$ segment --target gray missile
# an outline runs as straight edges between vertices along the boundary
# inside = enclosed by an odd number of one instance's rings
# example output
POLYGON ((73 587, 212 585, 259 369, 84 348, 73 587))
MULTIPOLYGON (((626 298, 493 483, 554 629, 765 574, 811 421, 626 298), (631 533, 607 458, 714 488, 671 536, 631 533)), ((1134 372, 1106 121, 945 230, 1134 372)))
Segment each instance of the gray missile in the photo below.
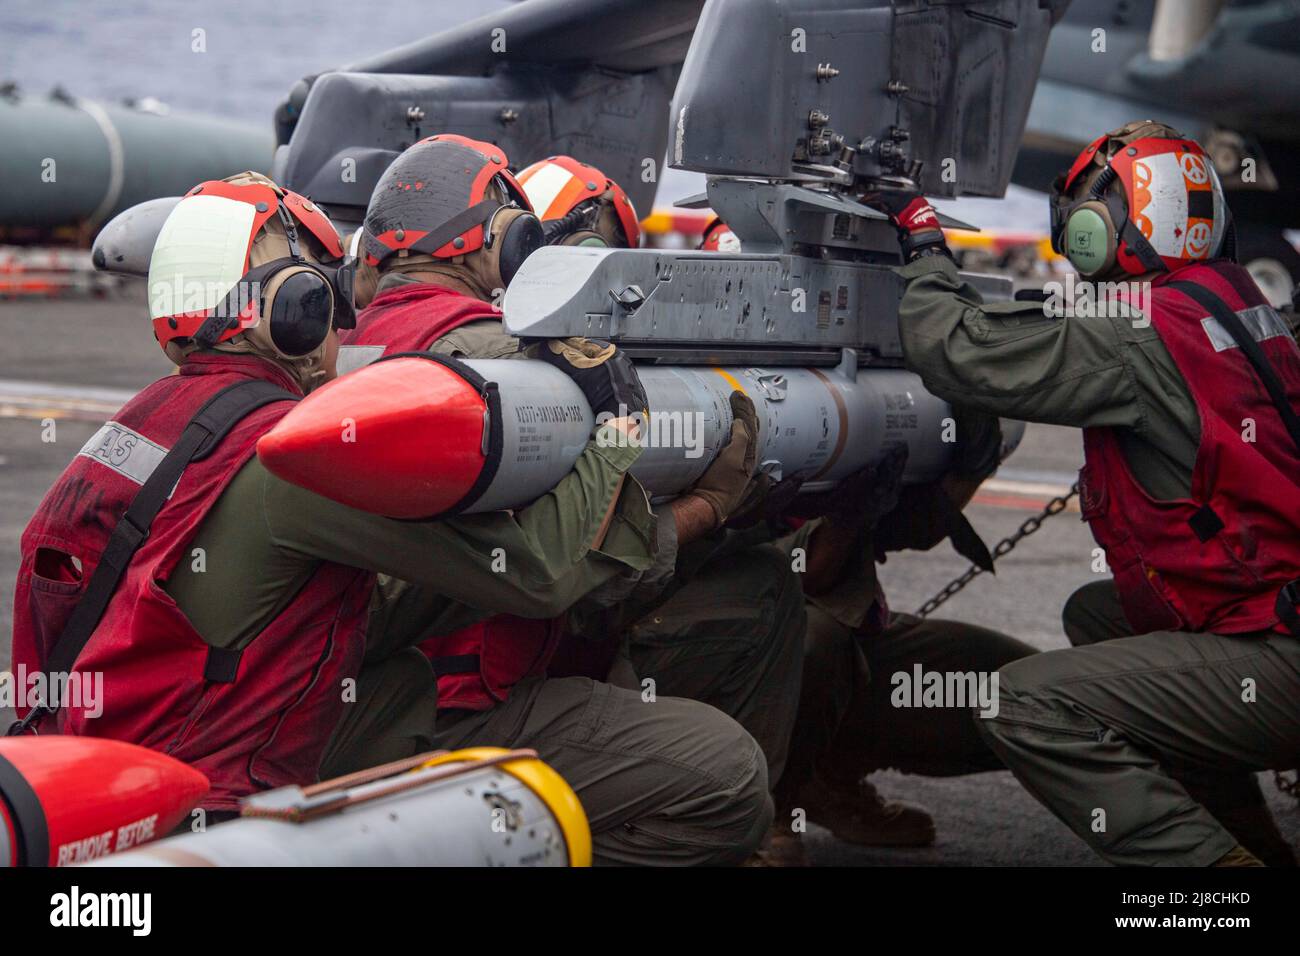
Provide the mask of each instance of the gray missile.
MULTIPOLYGON (((419 518, 454 510, 473 513, 523 506, 551 489, 571 470, 596 424, 580 390, 568 376, 546 363, 528 359, 451 361, 412 355, 383 360, 351 372, 308 395, 258 443, 258 456, 274 474, 344 504, 392 517, 419 518)), ((891 443, 902 442, 910 448, 905 481, 930 481, 944 472, 958 437, 949 405, 925 391, 916 375, 901 369, 858 370, 856 357, 849 350, 837 368, 691 367, 643 367, 640 371, 651 409, 638 440, 644 449, 631 471, 655 498, 668 498, 691 486, 728 440, 732 422, 729 397, 738 388, 753 399, 759 418, 759 469, 775 478, 802 477, 806 491, 823 489, 879 458, 891 443)))
MULTIPOLYGON (((774 478, 800 477, 809 491, 824 489, 879 458, 890 443, 904 443, 909 449, 905 481, 928 481, 942 474, 951 456, 952 443, 942 441, 946 420, 951 421, 951 407, 925 391, 918 376, 901 369, 878 369, 862 375, 851 350, 837 368, 648 366, 638 369, 651 407, 638 440, 644 450, 631 472, 655 498, 668 498, 692 486, 728 441, 732 424, 730 394, 738 388, 754 401, 759 423, 758 469, 774 478)), ((469 360, 465 364, 498 387, 502 412, 496 423, 503 436, 502 462, 496 476, 469 510, 485 511, 517 506, 553 487, 571 468, 595 423, 580 391, 564 374, 552 375, 543 363, 515 360, 469 360), (565 412, 580 407, 581 417, 565 412)))

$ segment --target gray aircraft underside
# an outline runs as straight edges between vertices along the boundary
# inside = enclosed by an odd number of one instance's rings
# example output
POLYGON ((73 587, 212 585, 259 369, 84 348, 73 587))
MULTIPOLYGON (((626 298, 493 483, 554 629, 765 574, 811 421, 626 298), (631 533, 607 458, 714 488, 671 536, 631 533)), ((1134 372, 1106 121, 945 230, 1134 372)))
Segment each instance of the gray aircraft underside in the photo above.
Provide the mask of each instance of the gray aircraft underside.
MULTIPOLYGON (((759 406, 763 469, 816 483, 835 480, 878 458, 891 443, 907 443, 910 481, 941 474, 952 448, 941 436, 952 411, 902 365, 898 328, 899 250, 895 226, 861 200, 871 191, 919 187, 932 196, 1001 196, 1008 184, 1047 37, 1065 3, 1052 0, 974 0, 944 3, 875 0, 532 0, 405 47, 299 83, 281 109, 274 178, 324 206, 343 229, 359 223, 377 178, 403 149, 425 136, 446 130, 497 143, 517 167, 565 151, 603 168, 647 210, 662 163, 704 174, 708 193, 695 201, 712 207, 741 239, 741 253, 545 247, 524 262, 501 304, 507 329, 523 338, 590 336, 616 341, 643 364, 653 407, 685 419, 699 413, 711 424, 702 457, 684 460, 678 448, 645 458, 652 493, 669 495, 690 483, 730 431, 730 390, 741 387, 759 406)), ((511 502, 529 469, 516 462, 493 506, 511 502)), ((1009 297, 1010 280, 970 276, 988 300, 1009 297)), ((136 209, 137 224, 125 232, 145 234, 164 209, 136 209)), ((533 363, 505 362, 491 374, 537 376, 533 363)), ((514 402, 531 385, 501 381, 498 393, 514 402)), ((120 260, 103 235, 96 254, 107 263, 120 260)), ((547 445, 576 451, 582 443, 557 438, 547 445)), ((1008 424, 1008 448, 1021 432, 1008 424)))
POLYGON ((739 236, 744 252, 706 259, 655 250, 615 250, 600 264, 568 267, 541 256, 525 264, 505 297, 506 326, 523 336, 602 335, 636 348, 638 357, 663 361, 839 365, 843 348, 856 350, 862 364, 900 364, 896 324, 898 244, 891 224, 859 201, 867 191, 918 185, 932 196, 1001 196, 1009 180, 1047 37, 1065 4, 1054 0, 970 0, 958 3, 889 0, 531 0, 405 47, 299 83, 281 109, 275 178, 321 203, 345 226, 359 222, 375 180, 401 150, 423 136, 449 130, 498 143, 517 167, 560 151, 575 154, 622 182, 642 210, 649 208, 661 163, 705 174, 709 193, 696 201, 711 206, 739 236))
POLYGON ((321 202, 344 223, 358 221, 377 176, 401 149, 423 136, 446 130, 497 142, 518 166, 557 152, 570 152, 602 168, 627 188, 638 208, 648 211, 657 176, 646 160, 707 172, 789 178, 794 141, 809 134, 818 149, 839 132, 856 144, 870 139, 872 149, 858 151, 857 175, 902 173, 906 161, 921 161, 920 181, 930 195, 1000 196, 1007 184, 1048 32, 1066 0, 992 0, 954 4, 844 0, 752 0, 714 4, 711 58, 698 57, 691 80, 695 108, 714 110, 717 140, 706 145, 697 131, 698 155, 671 156, 669 106, 704 4, 699 0, 531 0, 402 47, 299 82, 277 112, 276 178, 321 202), (814 108, 830 117, 818 130, 806 129, 814 108), (889 93, 891 80, 906 89, 889 93))

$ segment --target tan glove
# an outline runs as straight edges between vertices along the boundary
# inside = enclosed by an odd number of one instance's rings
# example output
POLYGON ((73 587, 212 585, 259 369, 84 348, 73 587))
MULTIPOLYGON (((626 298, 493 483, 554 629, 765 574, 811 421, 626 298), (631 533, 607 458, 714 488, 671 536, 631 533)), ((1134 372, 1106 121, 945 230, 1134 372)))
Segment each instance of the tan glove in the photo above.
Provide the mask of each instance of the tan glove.
POLYGON ((598 421, 602 413, 615 417, 630 415, 646 416, 649 402, 635 367, 625 352, 608 342, 577 337, 545 341, 527 353, 556 367, 572 378, 581 389, 598 421))
POLYGON ((743 392, 736 390, 729 395, 733 418, 729 441, 687 494, 697 497, 707 502, 713 509, 719 527, 745 498, 755 471, 758 451, 758 427, 757 414, 753 403, 743 392))

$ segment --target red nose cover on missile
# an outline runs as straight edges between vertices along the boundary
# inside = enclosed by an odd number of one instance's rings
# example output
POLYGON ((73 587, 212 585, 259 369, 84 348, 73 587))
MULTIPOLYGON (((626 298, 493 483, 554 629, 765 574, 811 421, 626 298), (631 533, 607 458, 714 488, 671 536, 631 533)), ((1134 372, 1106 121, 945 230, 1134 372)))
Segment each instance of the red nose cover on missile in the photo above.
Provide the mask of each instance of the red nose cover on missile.
POLYGON ((418 356, 404 356, 373 363, 323 386, 304 399, 259 440, 256 453, 264 464, 276 476, 333 500, 358 509, 395 518, 424 518, 447 512, 463 501, 484 472, 487 459, 483 448, 486 403, 483 394, 466 377, 468 370, 451 363, 418 356))
POLYGON ((161 837, 181 823, 209 790, 209 781, 202 773, 177 760, 147 748, 105 738, 51 735, 43 736, 0 738, 0 865, 63 865, 87 861, 161 837))

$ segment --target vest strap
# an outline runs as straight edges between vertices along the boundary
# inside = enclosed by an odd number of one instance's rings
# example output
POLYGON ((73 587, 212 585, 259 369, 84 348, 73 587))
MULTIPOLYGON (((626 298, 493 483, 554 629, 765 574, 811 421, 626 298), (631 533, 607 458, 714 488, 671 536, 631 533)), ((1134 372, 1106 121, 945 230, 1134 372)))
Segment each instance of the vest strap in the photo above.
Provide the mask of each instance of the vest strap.
POLYGON ((478 673, 480 669, 480 655, 474 654, 462 654, 430 658, 430 663, 435 674, 438 677, 460 674, 478 673))
MULTIPOLYGON (((190 462, 206 457, 235 424, 259 408, 278 401, 296 400, 296 396, 269 382, 257 380, 237 383, 217 392, 195 413, 177 441, 142 486, 113 530, 87 587, 45 662, 46 673, 66 673, 72 670, 78 657, 99 623, 122 577, 160 510, 166 502, 190 462)), ((49 715, 57 710, 46 700, 36 710, 49 715)), ((30 725, 31 720, 23 720, 22 729, 30 725)))
POLYGON ((242 649, 238 649, 214 646, 209 646, 205 663, 204 678, 205 682, 227 684, 235 682, 239 664, 242 654, 242 649))

